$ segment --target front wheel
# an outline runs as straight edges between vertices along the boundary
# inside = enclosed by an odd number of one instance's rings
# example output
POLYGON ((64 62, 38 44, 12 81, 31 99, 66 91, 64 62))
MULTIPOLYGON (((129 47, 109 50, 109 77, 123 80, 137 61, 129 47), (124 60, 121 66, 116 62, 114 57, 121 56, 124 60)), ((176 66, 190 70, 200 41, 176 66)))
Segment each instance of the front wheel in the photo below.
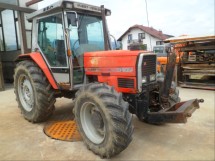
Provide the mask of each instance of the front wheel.
POLYGON ((122 95, 116 92, 113 88, 109 86, 104 84, 95 83, 93 84, 89 84, 83 87, 76 93, 75 108, 75 116, 78 127, 84 141, 88 148, 98 155, 102 158, 109 158, 120 153, 122 151, 128 146, 132 139, 133 128, 132 123, 132 119, 131 115, 128 110, 128 104, 123 100, 122 95))

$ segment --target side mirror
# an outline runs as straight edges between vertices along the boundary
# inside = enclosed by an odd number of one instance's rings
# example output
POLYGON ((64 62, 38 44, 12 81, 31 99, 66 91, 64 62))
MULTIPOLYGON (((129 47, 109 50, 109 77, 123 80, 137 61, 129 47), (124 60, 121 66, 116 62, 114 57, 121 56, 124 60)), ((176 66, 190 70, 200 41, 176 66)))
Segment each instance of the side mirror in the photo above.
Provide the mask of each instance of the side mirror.
POLYGON ((120 50, 121 46, 120 44, 122 43, 118 41, 117 42, 114 36, 112 35, 109 36, 112 37, 113 41, 111 41, 112 49, 119 50, 120 50))
POLYGON ((70 29, 73 28, 78 28, 78 17, 76 12, 67 12, 68 26, 70 29))

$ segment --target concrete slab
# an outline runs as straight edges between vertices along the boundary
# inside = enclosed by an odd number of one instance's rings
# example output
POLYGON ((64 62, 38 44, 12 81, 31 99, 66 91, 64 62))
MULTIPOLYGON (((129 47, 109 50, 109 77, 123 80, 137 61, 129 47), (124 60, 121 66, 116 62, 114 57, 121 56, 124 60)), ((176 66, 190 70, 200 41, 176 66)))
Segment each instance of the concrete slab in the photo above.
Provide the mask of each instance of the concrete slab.
MULTIPOLYGON (((214 160, 214 150, 215 146, 214 129, 214 108, 215 92, 212 91, 188 89, 180 88, 180 95, 183 100, 194 98, 201 98, 205 99, 205 103, 201 104, 201 108, 195 112, 191 118, 190 117, 187 124, 166 124, 161 126, 151 125, 145 123, 139 122, 135 115, 133 118, 133 123, 135 128, 132 142, 127 149, 117 156, 111 159, 114 160, 214 160)), ((25 120, 20 113, 15 100, 15 96, 12 88, 5 90, 7 91, 0 92, 0 160, 102 160, 97 156, 95 155, 84 146, 83 142, 67 142, 50 139, 43 132, 44 123, 40 124, 32 124, 25 120)), ((72 111, 72 100, 63 98, 57 99, 56 106, 56 111, 54 115, 51 119, 72 111)))

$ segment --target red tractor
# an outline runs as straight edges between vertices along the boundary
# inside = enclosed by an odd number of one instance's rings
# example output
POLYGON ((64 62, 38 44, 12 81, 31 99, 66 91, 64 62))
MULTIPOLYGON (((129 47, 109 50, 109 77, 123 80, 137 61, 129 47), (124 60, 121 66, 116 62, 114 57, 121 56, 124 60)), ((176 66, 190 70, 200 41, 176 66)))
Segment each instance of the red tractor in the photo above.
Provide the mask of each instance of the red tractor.
POLYGON ((185 123, 187 117, 191 115, 194 110, 199 107, 199 100, 195 99, 184 102, 180 102, 179 94, 172 80, 173 71, 175 62, 175 54, 170 52, 168 68, 164 79, 156 79, 156 66, 157 62, 156 55, 145 51, 112 51, 105 17, 111 14, 110 10, 104 8, 104 6, 99 7, 67 0, 63 0, 33 13, 28 16, 28 20, 33 23, 32 34, 32 53, 20 55, 17 60, 17 66, 15 70, 14 81, 15 92, 18 104, 25 119, 31 122, 36 123, 47 120, 52 114, 55 107, 54 105, 57 97, 75 98, 74 109, 75 117, 78 127, 86 146, 96 154, 105 158, 109 158, 121 152, 128 146, 132 139, 133 130, 131 113, 136 114, 139 119, 151 123, 185 123))

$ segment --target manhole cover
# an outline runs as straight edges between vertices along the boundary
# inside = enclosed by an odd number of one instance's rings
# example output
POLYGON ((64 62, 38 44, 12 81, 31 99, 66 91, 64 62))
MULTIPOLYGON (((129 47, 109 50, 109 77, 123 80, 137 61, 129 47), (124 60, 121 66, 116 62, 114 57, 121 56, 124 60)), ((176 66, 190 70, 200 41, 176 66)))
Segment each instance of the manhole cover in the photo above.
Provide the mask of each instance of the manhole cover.
POLYGON ((72 141, 70 142, 78 141, 82 140, 81 136, 77 128, 75 121, 74 120, 70 121, 72 120, 68 121, 64 121, 52 122, 46 125, 45 125, 44 129, 44 133, 48 136, 54 139, 66 141, 72 141))

